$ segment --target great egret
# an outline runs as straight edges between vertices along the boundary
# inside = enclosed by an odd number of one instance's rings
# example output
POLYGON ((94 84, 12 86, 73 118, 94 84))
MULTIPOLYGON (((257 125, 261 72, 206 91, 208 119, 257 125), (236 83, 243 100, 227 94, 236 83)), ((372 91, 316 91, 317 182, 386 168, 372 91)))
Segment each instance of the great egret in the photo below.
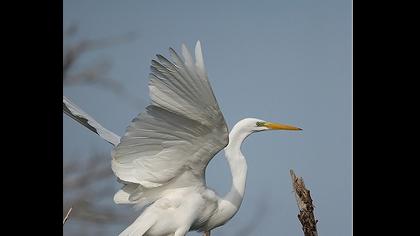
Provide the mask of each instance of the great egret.
POLYGON ((302 130, 293 126, 269 122, 260 119, 248 118, 239 121, 228 134, 228 129, 207 77, 200 42, 198 41, 195 48, 195 61, 184 44, 181 49, 184 60, 171 48, 169 49, 173 62, 160 55, 152 61, 149 88, 151 100, 151 104, 131 122, 122 138, 103 127, 91 117, 63 96, 63 109, 65 113, 115 146, 112 152, 112 170, 124 186, 113 196, 116 204, 133 204, 140 208, 147 206, 136 220, 119 235, 170 235, 179 236, 193 230, 209 234, 211 230, 226 223, 235 215, 241 205, 245 189, 247 163, 241 151, 241 145, 247 136, 255 132, 267 130, 302 130), (210 160, 223 148, 232 173, 232 187, 225 197, 221 197, 206 186, 205 170, 210 160))

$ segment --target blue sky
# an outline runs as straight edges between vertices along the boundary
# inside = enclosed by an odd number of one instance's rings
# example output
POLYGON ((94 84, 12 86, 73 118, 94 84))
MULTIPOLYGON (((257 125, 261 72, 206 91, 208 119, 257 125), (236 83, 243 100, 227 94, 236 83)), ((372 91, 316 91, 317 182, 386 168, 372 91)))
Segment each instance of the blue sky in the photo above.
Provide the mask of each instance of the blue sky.
MULTIPOLYGON (((107 90, 94 86, 76 86, 64 88, 64 94, 112 131, 122 136, 129 123, 149 102, 147 85, 150 61, 157 53, 168 55, 168 46, 179 50, 181 43, 186 43, 191 50, 197 40, 201 41, 208 75, 220 107, 230 128, 238 121, 246 117, 253 117, 295 125, 303 128, 303 132, 264 132, 249 136, 242 148, 248 163, 247 187, 243 204, 237 215, 227 224, 215 230, 212 235, 230 235, 247 225, 262 201, 266 204, 265 212, 252 235, 302 235, 300 224, 296 216, 298 211, 292 191, 289 173, 289 169, 294 169, 297 175, 302 176, 314 200, 319 233, 323 235, 351 235, 352 221, 352 12, 351 0, 287 1, 159 1, 63 0, 64 28, 75 22, 80 27, 76 39, 93 39, 108 38, 133 32, 137 35, 137 40, 93 52, 85 58, 86 63, 94 59, 111 59, 112 67, 107 75, 123 85, 129 95, 139 100, 138 104, 133 104, 107 90)), ((66 117, 63 117, 63 129, 64 158, 84 158, 95 152, 110 152, 110 145, 66 117)), ((229 169, 222 152, 210 162, 207 173, 208 184, 220 194, 227 193, 231 183, 229 169)), ((123 226, 111 228, 108 235, 114 235, 121 231, 123 226)), ((134 219, 127 219, 127 227, 134 219)), ((117 188, 119 184, 109 182, 117 188)))

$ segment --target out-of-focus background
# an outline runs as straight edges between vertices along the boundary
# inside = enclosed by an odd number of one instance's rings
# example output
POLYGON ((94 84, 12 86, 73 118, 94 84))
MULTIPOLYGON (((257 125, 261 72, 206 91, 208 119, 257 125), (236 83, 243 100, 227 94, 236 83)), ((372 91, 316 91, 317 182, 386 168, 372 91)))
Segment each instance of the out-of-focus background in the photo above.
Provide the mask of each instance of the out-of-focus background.
MULTIPOLYGON (((156 1, 64 0, 63 40, 63 93, 112 131, 122 136, 129 122, 149 104, 147 85, 150 61, 157 53, 168 55, 168 47, 179 49, 182 42, 192 49, 198 39, 202 42, 205 63, 212 86, 229 127, 246 116, 296 125, 303 128, 303 132, 264 132, 250 136, 242 148, 248 163, 247 189, 241 209, 229 223, 212 231, 212 235, 303 235, 297 216, 298 210, 292 190, 289 169, 294 169, 297 175, 302 176, 313 197, 319 235, 351 235, 352 219, 352 6, 351 0, 283 1, 156 1)), ((117 235, 139 215, 131 206, 113 204, 113 195, 120 187, 110 169, 110 145, 85 128, 63 115, 63 178, 63 216, 72 205, 73 210, 64 228, 64 235, 117 235)), ((229 169, 222 152, 210 162, 207 171, 207 184, 223 196, 230 189, 231 181, 229 169)))

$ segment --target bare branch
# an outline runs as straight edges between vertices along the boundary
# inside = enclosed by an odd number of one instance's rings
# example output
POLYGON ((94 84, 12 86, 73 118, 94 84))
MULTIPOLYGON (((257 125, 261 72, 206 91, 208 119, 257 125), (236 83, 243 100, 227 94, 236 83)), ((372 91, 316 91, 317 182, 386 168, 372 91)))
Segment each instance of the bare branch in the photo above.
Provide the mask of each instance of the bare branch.
MULTIPOLYGON (((103 81, 112 89, 115 85, 117 91, 121 90, 121 86, 115 81, 109 79, 105 79, 105 74, 111 65, 108 62, 98 63, 93 66, 82 69, 81 71, 71 75, 70 72, 75 66, 85 52, 106 48, 118 44, 129 42, 134 40, 138 37, 133 33, 127 33, 127 34, 106 39, 84 40, 70 44, 65 44, 63 41, 63 82, 68 84, 77 83, 89 83, 103 81)), ((73 25, 63 32, 64 39, 73 35, 77 32, 77 27, 73 25)))
POLYGON ((305 186, 302 178, 296 176, 293 170, 290 170, 290 174, 292 179, 292 183, 295 194, 296 199, 300 213, 298 214, 298 218, 302 225, 302 228, 305 236, 316 236, 318 235, 316 226, 317 220, 316 221, 313 212, 314 208, 310 194, 310 192, 305 186))
MULTIPOLYGON (((89 228, 94 229, 103 228, 108 225, 126 223, 127 218, 132 218, 136 212, 128 212, 123 208, 114 207, 112 203, 112 197, 115 191, 115 186, 109 183, 115 182, 115 177, 112 172, 109 162, 110 158, 109 154, 95 154, 90 158, 83 160, 75 158, 65 159, 63 166, 63 214, 70 208, 63 220, 63 226, 71 213, 72 221, 77 221, 81 225, 77 230, 77 235, 86 235, 82 233, 89 228)), ((110 90, 116 95, 125 98, 132 104, 137 104, 136 107, 145 102, 130 96, 118 80, 114 80, 109 77, 109 71, 111 67, 111 61, 99 58, 85 60, 93 50, 97 50, 132 41, 137 37, 132 33, 106 39, 82 40, 72 37, 77 34, 78 28, 76 25, 72 25, 63 31, 63 86, 80 85, 95 85, 110 90)), ((65 229, 71 231, 76 230, 71 227, 65 229)))
POLYGON ((64 171, 63 188, 68 190, 75 189, 81 189, 86 187, 92 184, 98 184, 99 180, 105 179, 113 176, 112 170, 106 161, 107 159, 107 155, 101 155, 97 154, 85 161, 71 160, 73 161, 66 161, 63 167, 64 171), (70 168, 71 172, 68 171, 70 168))
MULTIPOLYGON (((70 70, 75 64, 81 56, 83 54, 90 51, 107 48, 114 45, 119 44, 126 43, 135 40, 137 37, 135 33, 127 33, 127 34, 107 39, 86 40, 82 40, 76 43, 69 45, 63 45, 63 81, 68 80, 72 76, 68 77, 67 75, 70 70)), ((77 29, 75 26, 72 26, 63 33, 64 37, 68 37, 76 33, 77 29)))
MULTIPOLYGON (((116 187, 110 183, 115 182, 115 177, 112 172, 109 161, 109 154, 95 154, 90 158, 83 160, 77 158, 65 159, 63 166, 63 214, 70 208, 62 223, 64 225, 71 212, 72 221, 77 221, 84 226, 78 229, 78 236, 82 230, 89 228, 103 228, 102 226, 113 224, 120 224, 128 218, 134 217, 134 212, 130 213, 126 212, 124 208, 115 208, 111 202, 116 187)), ((97 50, 132 41, 137 36, 132 33, 110 38, 109 39, 81 40, 74 37, 77 33, 78 29, 77 25, 72 25, 63 31, 63 86, 80 85, 91 85, 100 86, 111 91, 116 95, 120 96, 127 99, 132 103, 142 104, 138 100, 131 97, 119 82, 110 78, 109 73, 111 66, 111 61, 102 59, 85 60, 93 50, 97 50)), ((65 230, 75 230, 70 227, 65 230)))
POLYGON ((111 66, 110 60, 100 59, 102 60, 94 59, 94 63, 89 63, 81 68, 79 67, 81 59, 90 52, 95 50, 107 48, 119 44, 121 44, 133 41, 138 38, 137 34, 131 32, 123 35, 112 37, 107 39, 81 40, 74 42, 66 42, 66 38, 76 35, 78 29, 76 25, 72 25, 63 31, 63 85, 71 86, 74 85, 96 85, 112 91, 116 95, 126 100, 131 105, 135 107, 139 107, 139 104, 144 105, 148 103, 142 99, 136 97, 129 94, 124 86, 118 81, 108 77, 111 66))
POLYGON ((72 210, 72 206, 68 211, 64 219, 63 220, 63 226, 65 224, 72 210))
POLYGON ((124 219, 130 218, 136 212, 127 212, 122 208, 116 208, 109 204, 104 202, 109 202, 115 190, 112 184, 108 184, 115 181, 115 177, 113 174, 108 162, 109 156, 107 155, 96 154, 86 160, 70 159, 66 160, 63 166, 63 189, 65 193, 63 201, 64 203, 63 209, 67 209, 70 205, 75 209, 72 213, 72 219, 81 221, 86 223, 103 224, 118 224, 124 222, 124 219))

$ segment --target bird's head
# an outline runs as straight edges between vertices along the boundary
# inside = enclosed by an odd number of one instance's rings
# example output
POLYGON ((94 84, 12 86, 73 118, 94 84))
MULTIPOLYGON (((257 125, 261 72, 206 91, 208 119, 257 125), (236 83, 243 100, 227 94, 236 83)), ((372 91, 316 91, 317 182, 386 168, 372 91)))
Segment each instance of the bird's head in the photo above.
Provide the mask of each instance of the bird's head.
POLYGON ((255 132, 270 130, 283 130, 298 131, 303 129, 294 126, 278 123, 271 122, 259 119, 253 118, 248 118, 244 119, 239 122, 243 129, 247 129, 250 133, 255 132))

